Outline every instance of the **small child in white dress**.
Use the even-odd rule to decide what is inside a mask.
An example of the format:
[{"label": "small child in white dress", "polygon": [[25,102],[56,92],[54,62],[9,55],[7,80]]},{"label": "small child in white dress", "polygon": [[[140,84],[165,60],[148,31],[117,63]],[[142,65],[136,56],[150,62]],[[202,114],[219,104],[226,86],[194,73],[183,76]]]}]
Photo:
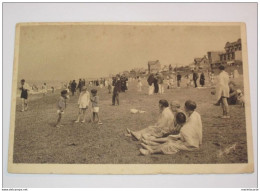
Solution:
[{"label": "small child in white dress", "polygon": [[80,122],[84,123],[85,121],[86,115],[86,111],[88,108],[90,100],[90,95],[88,91],[87,92],[87,87],[85,86],[83,86],[78,100],[79,110],[78,117],[76,121],[74,122],[77,123],[80,121],[81,116],[83,116],[83,120]]},{"label": "small child in white dress", "polygon": [[139,76],[137,76],[137,80],[138,84],[137,87],[139,92],[143,91],[142,90],[142,84],[141,80]]}]

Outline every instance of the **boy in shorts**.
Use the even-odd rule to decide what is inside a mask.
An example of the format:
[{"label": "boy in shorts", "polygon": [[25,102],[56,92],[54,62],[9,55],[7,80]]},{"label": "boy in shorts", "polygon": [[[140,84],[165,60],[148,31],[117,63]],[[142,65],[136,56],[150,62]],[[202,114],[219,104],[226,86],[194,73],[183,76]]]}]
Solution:
[{"label": "boy in shorts", "polygon": [[21,97],[20,95],[22,102],[22,107],[21,112],[26,111],[27,111],[28,107],[28,93],[30,90],[30,86],[26,83],[24,79],[21,80],[21,85],[19,89],[21,90]]},{"label": "boy in shorts", "polygon": [[92,104],[93,117],[92,122],[95,122],[95,118],[96,116],[98,120],[98,124],[101,125],[102,125],[102,122],[100,120],[98,112],[99,112],[99,96],[97,95],[97,91],[96,89],[92,89],[91,92],[92,95],[90,99]]},{"label": "boy in shorts", "polygon": [[66,107],[66,100],[69,98],[67,94],[68,94],[67,90],[62,90],[61,92],[61,96],[57,104],[57,109],[58,107],[57,114],[58,112],[58,117],[56,125],[56,127],[61,127],[62,125],[60,124],[61,118],[64,113],[64,111]]}]

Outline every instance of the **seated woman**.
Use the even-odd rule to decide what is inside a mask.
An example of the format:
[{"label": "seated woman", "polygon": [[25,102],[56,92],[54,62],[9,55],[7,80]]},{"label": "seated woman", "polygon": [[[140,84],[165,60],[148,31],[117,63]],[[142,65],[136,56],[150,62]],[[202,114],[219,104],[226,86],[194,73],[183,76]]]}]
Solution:
[{"label": "seated woman", "polygon": [[[185,111],[188,118],[186,123],[181,127],[180,134],[176,135],[171,135],[166,138],[160,139],[153,139],[152,141],[146,142],[144,142],[148,144],[143,144],[141,145],[145,148],[144,149],[140,149],[140,151],[142,155],[146,155],[158,153],[169,154],[174,154],[181,150],[192,151],[199,149],[199,148],[202,143],[202,124],[200,114],[195,111],[196,107],[196,103],[192,101],[189,100],[185,102]],[[176,116],[176,120],[179,124],[180,125],[185,121],[181,114],[177,115]],[[159,144],[162,143],[164,144]]]},{"label": "seated woman", "polygon": [[135,131],[135,132],[132,131],[127,128],[127,132],[137,139],[137,140],[141,140],[143,138],[147,139],[155,137],[162,137],[166,134],[170,132],[174,126],[174,115],[171,109],[174,109],[172,110],[177,111],[177,109],[179,106],[180,105],[176,102],[172,102],[171,108],[170,110],[169,105],[167,100],[160,100],[159,103],[159,107],[161,114],[158,121],[154,126],[150,126],[146,128],[139,131]]},{"label": "seated woman", "polygon": [[160,138],[153,138],[148,140],[143,138],[142,141],[141,145],[145,148],[146,148],[144,144],[154,146],[159,145],[168,141],[172,139],[172,137],[176,137],[175,135],[179,134],[180,132],[180,130],[185,123],[187,118],[185,113],[181,111],[180,111],[175,114],[174,130],[166,137]]}]

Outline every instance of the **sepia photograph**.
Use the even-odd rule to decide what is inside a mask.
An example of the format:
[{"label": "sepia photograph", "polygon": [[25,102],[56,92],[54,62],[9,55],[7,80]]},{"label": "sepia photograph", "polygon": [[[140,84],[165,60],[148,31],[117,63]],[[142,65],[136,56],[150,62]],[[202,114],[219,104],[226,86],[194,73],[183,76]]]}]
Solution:
[{"label": "sepia photograph", "polygon": [[242,23],[151,23],[19,23],[16,27],[15,50],[13,78],[8,170],[14,173],[67,173],[114,174],[197,173],[250,173],[254,171],[250,101],[250,94],[248,72],[246,26]]}]

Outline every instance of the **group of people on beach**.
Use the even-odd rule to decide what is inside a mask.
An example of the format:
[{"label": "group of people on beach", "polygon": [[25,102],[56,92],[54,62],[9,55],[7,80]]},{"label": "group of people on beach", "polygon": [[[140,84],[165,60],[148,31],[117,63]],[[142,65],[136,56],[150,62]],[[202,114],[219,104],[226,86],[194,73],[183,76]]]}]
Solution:
[{"label": "group of people on beach", "polygon": [[133,131],[127,128],[127,136],[133,136],[136,140],[141,141],[141,145],[140,154],[145,155],[160,153],[165,154],[174,154],[181,150],[193,151],[198,149],[202,143],[202,124],[200,114],[195,111],[197,106],[195,102],[190,100],[186,101],[182,110],[181,105],[176,101],[172,101],[169,106],[168,100],[159,100],[159,107],[160,115],[156,124],[147,127],[141,130],[137,131]]},{"label": "group of people on beach", "polygon": [[[175,77],[167,75],[165,78],[161,72],[154,73],[152,73],[148,76],[147,80],[149,87],[148,91],[148,95],[157,94],[157,93],[162,94],[164,93],[164,83],[167,84],[167,89],[171,89],[175,86],[175,82],[177,82],[177,88],[179,88],[181,87],[182,77],[181,72],[177,72]],[[195,88],[199,87],[198,86],[197,83],[198,78],[201,87],[204,87],[205,83],[205,75],[203,71],[202,70],[200,74],[196,71],[198,70],[192,70],[192,72],[191,74],[187,74],[183,77],[185,77],[187,82],[186,83],[187,87],[189,87],[193,85],[193,83]],[[141,91],[141,88],[142,84],[138,82],[138,91]],[[176,78],[176,81],[173,80]]]},{"label": "group of people on beach", "polygon": [[81,92],[83,87],[89,85],[87,86],[93,87],[91,86],[102,87],[100,88],[104,87],[108,87],[109,82],[110,81],[104,78],[99,78],[101,79],[87,81],[84,79],[82,79],[80,78],[77,84],[76,80],[71,80],[68,85],[68,90],[72,92],[72,95],[73,97],[78,89],[79,94]]},{"label": "group of people on beach", "polygon": [[127,89],[128,91],[128,77],[127,79],[126,75],[121,75],[117,74],[116,76],[106,79],[107,78],[102,78],[99,80],[94,80],[86,82],[85,79],[81,80],[80,78],[78,83],[77,84],[75,80],[70,81],[69,83],[68,90],[72,92],[72,96],[74,96],[77,91],[77,89],[80,94],[82,92],[82,88],[86,86],[87,83],[89,87],[95,86],[101,88],[105,87],[108,89],[108,93],[111,94],[112,92],[112,105],[116,105],[115,104],[119,105],[119,93],[122,92],[126,92]]},{"label": "group of people on beach", "polygon": [[154,74],[152,73],[148,76],[147,81],[149,86],[148,95],[157,94],[157,93],[162,94],[164,93],[163,81],[164,79],[162,74],[160,73],[158,73]]},{"label": "group of people on beach", "polygon": [[[102,125],[102,123],[99,116],[99,96],[97,95],[97,91],[98,90],[94,89],[91,90],[91,94],[87,91],[87,87],[85,85],[86,81],[80,79],[78,85],[74,80],[69,83],[70,84],[68,89],[72,92],[73,97],[77,89],[79,90],[79,97],[78,101],[79,111],[77,119],[75,122],[76,123],[80,122],[81,117],[82,119],[82,123],[86,122],[86,112],[89,107],[89,106],[91,102],[93,115],[92,118],[92,122],[96,121],[95,119],[97,119],[97,124]],[[122,75],[122,76],[118,75],[117,76],[112,78],[111,86],[109,86],[110,83],[107,84],[110,93],[112,88],[113,95],[112,96],[112,105],[115,105],[116,102],[119,106],[119,92],[124,92],[128,89],[127,86],[127,82],[128,80],[126,76]],[[59,100],[57,105],[58,109],[57,114],[58,112],[58,119],[56,124],[56,128],[61,126],[60,124],[62,116],[66,107],[66,101],[69,97],[68,93],[70,93],[66,90],[62,90],[61,92],[61,96]]]},{"label": "group of people on beach", "polygon": [[[91,109],[92,113],[92,115],[91,122],[95,123],[97,118],[97,123],[100,125],[102,125],[102,123],[99,116],[99,96],[97,95],[97,91],[96,89],[92,89],[91,92],[91,96],[87,89],[86,85],[81,88],[80,96],[79,94],[78,104],[79,110],[77,119],[75,122],[75,123],[79,123],[81,119],[81,123],[85,123],[86,121],[86,119],[87,109]],[[61,92],[61,96],[57,103],[57,105],[58,111],[57,109],[58,117],[57,122],[55,126],[57,127],[61,127],[61,119],[63,114],[64,114],[67,104],[67,99],[69,99],[68,91],[66,90],[62,90]],[[91,104],[91,108],[90,106]]]},{"label": "group of people on beach", "polygon": [[[202,124],[200,114],[196,111],[197,105],[194,101],[188,100],[184,103],[184,107],[182,108],[178,101],[167,102],[169,101],[162,99],[159,102],[159,107],[160,115],[156,124],[147,127],[138,131],[127,129],[127,136],[131,136],[141,142],[140,154],[147,155],[156,153],[169,154],[174,154],[181,150],[192,151],[199,149],[202,143]],[[230,118],[229,111],[229,105],[236,104],[240,102],[244,103],[243,95],[241,90],[235,88],[236,84],[232,81],[230,81],[230,75],[225,70],[225,68],[222,64],[219,68],[220,72],[216,79],[215,86],[215,90],[210,93],[216,95],[217,101],[215,105],[222,105],[223,114],[221,118]],[[97,93],[97,89],[91,89],[90,94],[83,80],[80,80],[78,84],[74,80],[71,81],[69,90],[71,91],[73,96],[77,88],[79,91],[78,105],[79,111],[75,123],[86,122],[87,111],[89,108],[92,112],[91,122],[96,122],[100,125],[102,125],[99,114],[99,97]],[[111,79],[111,88],[108,84],[109,93],[112,93],[112,105],[119,104],[119,92],[125,92],[128,88],[128,79],[124,76],[117,75]],[[149,75],[147,81],[149,85],[149,96],[155,92],[163,94],[164,90],[162,85],[163,81],[163,76],[159,73]],[[57,103],[57,108],[58,118],[55,127],[60,127],[62,117],[64,114],[69,96],[69,91],[64,88]],[[28,108],[28,94],[30,90],[30,86],[22,78],[20,88],[21,92],[22,106],[22,111],[26,111]],[[141,91],[142,86],[141,77],[137,76],[136,79],[137,81],[138,91]],[[194,71],[192,71],[193,79],[196,88],[196,75]],[[177,81],[181,81],[181,75],[177,72]],[[204,73],[201,73],[200,78],[205,78]]]}]

